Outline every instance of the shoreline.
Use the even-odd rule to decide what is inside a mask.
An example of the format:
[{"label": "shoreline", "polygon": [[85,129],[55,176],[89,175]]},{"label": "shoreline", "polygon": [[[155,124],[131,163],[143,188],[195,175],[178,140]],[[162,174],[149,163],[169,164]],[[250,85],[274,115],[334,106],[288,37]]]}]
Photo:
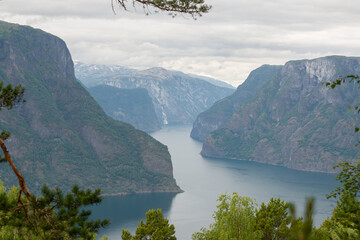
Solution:
[{"label": "shoreline", "polygon": [[106,197],[109,196],[123,196],[135,194],[145,194],[162,193],[172,193],[176,194],[183,193],[184,191],[180,189],[181,190],[174,191],[176,190],[172,191],[142,191],[126,193],[127,192],[112,193],[102,194],[100,195]]},{"label": "shoreline", "polygon": [[230,160],[245,161],[250,162],[273,166],[280,167],[296,171],[305,172],[319,173],[326,174],[335,175],[339,173],[336,171],[326,172],[328,171],[313,170],[297,168],[293,168],[288,166],[275,164],[273,163],[264,162],[253,160],[248,159],[244,159],[228,157],[215,157],[211,156],[203,155],[200,153],[201,156],[205,158],[212,159],[217,160],[215,159]]}]

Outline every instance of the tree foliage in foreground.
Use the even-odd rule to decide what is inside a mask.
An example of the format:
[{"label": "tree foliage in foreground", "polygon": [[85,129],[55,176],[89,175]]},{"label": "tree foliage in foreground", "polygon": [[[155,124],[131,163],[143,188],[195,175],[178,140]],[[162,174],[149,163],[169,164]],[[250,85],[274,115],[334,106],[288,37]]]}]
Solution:
[{"label": "tree foliage in foreground", "polygon": [[232,196],[227,194],[220,195],[218,202],[220,202],[217,206],[217,210],[213,215],[214,221],[216,222],[210,225],[209,229],[201,228],[201,231],[193,234],[192,237],[193,240],[198,240],[237,239],[252,240],[261,239],[262,233],[260,230],[256,230],[256,215],[255,217],[256,205],[255,200],[251,199],[251,198],[239,196],[237,193],[233,193]]},{"label": "tree foliage in foreground", "polygon": [[213,216],[216,223],[211,224],[209,229],[201,228],[200,232],[197,232],[192,235],[192,240],[240,240],[244,239],[279,240],[322,240],[359,239],[354,226],[346,228],[342,224],[342,219],[334,212],[332,219],[336,219],[336,224],[331,224],[329,220],[325,221],[323,225],[318,228],[313,226],[314,199],[309,199],[306,204],[304,217],[296,217],[294,206],[279,199],[271,199],[267,204],[263,203],[257,210],[255,201],[247,197],[239,196],[236,192],[231,195],[221,195],[219,199],[220,203],[217,208]]},{"label": "tree foliage in foreground", "polygon": [[342,168],[336,179],[342,184],[331,193],[326,197],[330,198],[337,198],[337,204],[334,210],[331,218],[326,220],[323,224],[324,228],[328,230],[332,239],[360,239],[360,160],[358,160],[357,163],[351,164],[346,162],[338,164],[334,167],[338,168]]},{"label": "tree foliage in foreground", "polygon": [[178,14],[187,14],[191,15],[195,20],[197,16],[201,17],[203,13],[207,13],[211,8],[211,6],[206,4],[204,0],[112,0],[112,6],[114,1],[117,2],[120,7],[126,10],[128,9],[128,5],[132,5],[134,7],[140,4],[148,15],[150,13],[149,6],[154,8],[156,12],[157,11],[163,11],[167,12],[174,17]]},{"label": "tree foliage in foreground", "polygon": [[291,222],[291,216],[289,216],[288,211],[290,204],[278,198],[277,199],[271,198],[268,204],[262,203],[260,207],[256,212],[256,230],[262,231],[262,240],[270,240],[277,239],[279,240],[286,239],[290,232],[289,226]]},{"label": "tree foliage in foreground", "polygon": [[23,98],[25,89],[20,85],[18,85],[14,87],[13,88],[11,84],[9,84],[5,87],[3,87],[3,82],[0,82],[0,110],[3,108],[12,109],[16,103],[25,102],[25,100]]},{"label": "tree foliage in foreground", "polygon": [[145,223],[141,220],[139,225],[136,231],[135,236],[132,236],[128,230],[122,230],[122,240],[141,240],[146,239],[161,240],[176,240],[175,233],[175,228],[173,224],[170,225],[168,219],[163,217],[161,209],[156,210],[152,209],[146,213],[146,219]]},{"label": "tree foliage in foreground", "polygon": [[0,236],[7,235],[7,239],[13,238],[14,239],[95,239],[95,235],[100,227],[106,226],[109,222],[108,220],[89,220],[91,211],[84,209],[80,210],[81,207],[101,202],[100,191],[97,190],[93,192],[90,190],[85,191],[81,190],[75,185],[71,192],[64,195],[59,188],[51,190],[45,185],[42,190],[42,196],[38,198],[31,196],[30,200],[20,194],[19,188],[14,187],[8,191],[0,181]]}]

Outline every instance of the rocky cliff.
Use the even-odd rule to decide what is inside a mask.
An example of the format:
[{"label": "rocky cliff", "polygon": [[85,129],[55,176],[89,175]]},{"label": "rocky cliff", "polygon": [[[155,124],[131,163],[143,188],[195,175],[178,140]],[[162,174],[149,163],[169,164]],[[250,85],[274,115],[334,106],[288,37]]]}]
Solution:
[{"label": "rocky cliff", "polygon": [[261,89],[251,101],[240,106],[223,128],[216,130],[209,135],[204,143],[201,154],[205,156],[223,158],[243,159],[284,166],[295,169],[312,171],[333,172],[332,166],[341,161],[351,161],[359,155],[359,149],[354,146],[360,138],[354,133],[354,124],[359,123],[359,116],[353,111],[348,110],[349,106],[357,105],[360,101],[360,94],[356,84],[349,84],[333,89],[329,89],[322,85],[323,82],[336,79],[340,76],[360,73],[360,58],[350,58],[338,56],[332,56],[311,60],[293,61],[286,63],[276,75]]},{"label": "rocky cliff", "polygon": [[135,72],[128,75],[115,76],[102,82],[103,84],[120,88],[132,89],[133,88],[146,88],[153,101],[158,118],[161,120],[162,124],[192,124],[199,113],[205,110],[218,100],[231,94],[235,91],[229,88],[219,87],[201,79],[191,77],[185,74],[179,72],[171,71],[161,68],[152,68],[147,70]]},{"label": "rocky cliff", "polygon": [[[134,128],[128,124],[114,120],[106,115],[102,109],[75,78],[73,62],[65,43],[60,39],[43,31],[24,26],[0,22],[0,78],[5,84],[10,83],[14,85],[21,84],[26,88],[25,96],[26,102],[9,111],[3,109],[0,113],[0,129],[5,129],[11,131],[12,135],[6,142],[16,165],[24,176],[31,191],[38,192],[44,183],[53,186],[59,186],[64,190],[68,190],[72,185],[77,184],[82,187],[101,188],[104,193],[109,194],[139,192],[175,192],[180,191],[173,178],[172,171],[172,165],[169,153],[166,147],[145,133]],[[12,185],[17,185],[14,175],[7,163],[2,163],[0,167],[0,176],[7,186]]]},{"label": "rocky cliff", "polygon": [[241,84],[233,94],[225,98],[218,101],[210,108],[204,112],[200,113],[197,118],[193,125],[191,133],[191,137],[199,141],[204,141],[211,132],[223,127],[224,127],[236,110],[241,104],[245,103],[255,96],[256,92],[274,77],[275,73],[281,69],[281,66],[276,66],[264,65],[251,72],[248,77],[243,84]]},{"label": "rocky cliff", "polygon": [[115,119],[125,122],[129,123],[138,129],[148,132],[152,132],[160,129],[161,125],[156,115],[155,109],[151,99],[146,89],[142,88],[128,89],[123,89],[110,86],[106,85],[100,85],[88,88],[89,92],[100,105],[108,115]]}]

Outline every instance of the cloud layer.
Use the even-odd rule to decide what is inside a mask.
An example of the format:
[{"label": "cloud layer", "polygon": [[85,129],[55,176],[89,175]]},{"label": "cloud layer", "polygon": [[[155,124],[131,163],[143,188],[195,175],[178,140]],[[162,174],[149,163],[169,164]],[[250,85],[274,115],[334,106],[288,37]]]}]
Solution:
[{"label": "cloud layer", "polygon": [[300,0],[251,0],[207,0],[213,7],[210,13],[195,21],[189,16],[179,16],[173,19],[165,13],[145,15],[140,5],[135,8],[130,7],[128,13],[115,6],[116,15],[111,9],[111,0],[31,0],[29,5],[29,0],[1,0],[0,5],[0,18],[5,21],[30,25],[44,30],[60,37],[66,41],[74,59],[89,63],[115,64],[142,69],[155,66],[210,76],[230,83],[237,86],[245,79],[251,70],[263,64],[283,64],[289,60],[311,58],[335,54],[339,55],[360,56],[360,4],[355,0]]}]

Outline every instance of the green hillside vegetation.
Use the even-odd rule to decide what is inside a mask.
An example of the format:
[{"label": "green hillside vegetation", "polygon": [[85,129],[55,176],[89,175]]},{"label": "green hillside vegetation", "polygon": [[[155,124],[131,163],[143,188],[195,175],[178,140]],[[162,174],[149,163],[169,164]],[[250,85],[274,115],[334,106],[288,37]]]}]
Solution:
[{"label": "green hillside vegetation", "polygon": [[[180,191],[172,176],[172,163],[167,147],[163,145],[145,133],[137,130],[130,125],[113,119],[107,116],[101,108],[75,78],[72,59],[65,44],[61,39],[39,30],[24,26],[0,22],[0,80],[6,84],[10,83],[14,85],[21,84],[26,88],[25,97],[26,103],[18,106],[10,111],[4,110],[0,112],[0,128],[9,130],[12,134],[7,144],[18,167],[28,182],[34,183],[29,188],[33,193],[39,193],[42,186],[46,182],[50,187],[59,186],[65,191],[70,190],[74,184],[91,189],[101,188],[104,194],[116,194],[120,193]],[[16,184],[15,178],[9,171],[9,167],[4,164],[0,166],[0,174],[5,186],[11,186]]]},{"label": "green hillside vegetation", "polygon": [[146,89],[142,88],[128,89],[122,89],[105,85],[101,85],[97,86],[88,88],[89,92],[92,96],[100,105],[108,115],[115,119],[128,123],[134,126],[136,128],[148,132],[159,130],[161,126],[159,121],[157,118],[152,100],[149,95]]},{"label": "green hillside vegetation", "polygon": [[225,126],[240,105],[245,103],[251,100],[259,89],[272,79],[275,74],[281,69],[281,66],[263,65],[250,73],[248,77],[243,84],[241,84],[233,94],[216,102],[207,110],[199,114],[193,126],[191,133],[191,137],[197,140],[201,141],[205,141],[206,137],[212,132]]}]

